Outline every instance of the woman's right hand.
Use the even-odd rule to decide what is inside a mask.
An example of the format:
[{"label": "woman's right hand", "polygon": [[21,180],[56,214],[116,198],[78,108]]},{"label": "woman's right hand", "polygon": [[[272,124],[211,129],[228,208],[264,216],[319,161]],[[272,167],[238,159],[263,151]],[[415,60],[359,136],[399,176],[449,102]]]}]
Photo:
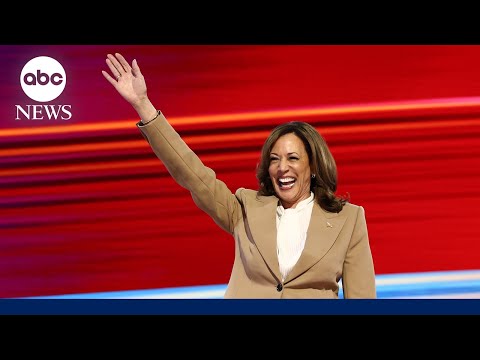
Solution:
[{"label": "woman's right hand", "polygon": [[103,75],[114,87],[123,98],[134,107],[143,122],[147,121],[156,117],[157,113],[157,109],[153,105],[148,98],[146,83],[143,75],[141,72],[136,60],[132,60],[132,65],[130,66],[123,56],[116,52],[114,56],[108,53],[106,61],[112,75],[107,72],[102,70]]},{"label": "woman's right hand", "polygon": [[135,108],[141,107],[143,102],[148,102],[146,82],[141,72],[136,60],[133,60],[131,66],[121,54],[115,52],[115,56],[109,53],[107,56],[106,62],[110,70],[112,75],[107,72],[102,70],[102,73],[106,79],[110,82],[122,97]]}]

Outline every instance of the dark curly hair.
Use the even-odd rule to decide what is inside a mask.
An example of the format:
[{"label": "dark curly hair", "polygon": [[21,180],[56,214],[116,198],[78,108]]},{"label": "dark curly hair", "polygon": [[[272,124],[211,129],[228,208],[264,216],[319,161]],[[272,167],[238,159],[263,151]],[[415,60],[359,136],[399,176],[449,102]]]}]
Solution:
[{"label": "dark curly hair", "polygon": [[341,197],[336,195],[337,185],[337,169],[335,161],[331,153],[325,140],[313,126],[305,122],[296,121],[292,121],[277,126],[272,131],[264,143],[262,149],[256,175],[259,185],[258,195],[262,195],[266,196],[275,195],[275,191],[269,175],[270,155],[272,149],[277,140],[282,136],[291,133],[293,133],[301,139],[308,154],[311,171],[315,176],[311,181],[310,189],[314,194],[316,200],[323,210],[339,213],[345,204],[349,201],[348,197]]}]

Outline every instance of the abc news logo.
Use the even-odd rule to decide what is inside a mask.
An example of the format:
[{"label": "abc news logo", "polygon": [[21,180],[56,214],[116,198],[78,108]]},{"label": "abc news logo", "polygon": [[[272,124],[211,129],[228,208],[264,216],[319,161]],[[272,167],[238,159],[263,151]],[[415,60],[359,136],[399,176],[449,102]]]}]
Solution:
[{"label": "abc news logo", "polygon": [[[32,59],[25,64],[21,72],[20,78],[20,82],[23,92],[32,100],[42,103],[50,102],[59,97],[65,88],[66,84],[66,74],[62,65],[56,60],[50,57],[44,56],[40,56]],[[72,116],[71,109],[71,105],[41,104],[29,104],[25,105],[15,105],[16,109],[16,116],[15,120],[69,120]]]}]

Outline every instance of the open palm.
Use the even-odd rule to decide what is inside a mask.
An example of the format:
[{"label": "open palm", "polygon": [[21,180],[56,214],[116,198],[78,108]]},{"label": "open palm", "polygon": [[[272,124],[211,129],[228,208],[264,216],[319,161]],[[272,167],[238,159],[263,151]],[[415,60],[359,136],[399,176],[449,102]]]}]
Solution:
[{"label": "open palm", "polygon": [[102,70],[102,73],[107,80],[111,83],[123,98],[132,105],[134,106],[147,98],[147,89],[145,79],[141,72],[136,60],[133,60],[131,66],[121,54],[115,52],[115,56],[108,53],[106,61],[112,75],[107,72]]}]

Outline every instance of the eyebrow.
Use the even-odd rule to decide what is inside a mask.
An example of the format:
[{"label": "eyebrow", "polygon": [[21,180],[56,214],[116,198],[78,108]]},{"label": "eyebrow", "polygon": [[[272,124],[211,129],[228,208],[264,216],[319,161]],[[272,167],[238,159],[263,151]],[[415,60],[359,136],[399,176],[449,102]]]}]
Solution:
[{"label": "eyebrow", "polygon": [[[294,155],[301,156],[296,152],[289,152],[291,153],[287,153],[287,155]],[[273,152],[271,152],[270,155],[274,155],[278,156],[278,154]]]}]

